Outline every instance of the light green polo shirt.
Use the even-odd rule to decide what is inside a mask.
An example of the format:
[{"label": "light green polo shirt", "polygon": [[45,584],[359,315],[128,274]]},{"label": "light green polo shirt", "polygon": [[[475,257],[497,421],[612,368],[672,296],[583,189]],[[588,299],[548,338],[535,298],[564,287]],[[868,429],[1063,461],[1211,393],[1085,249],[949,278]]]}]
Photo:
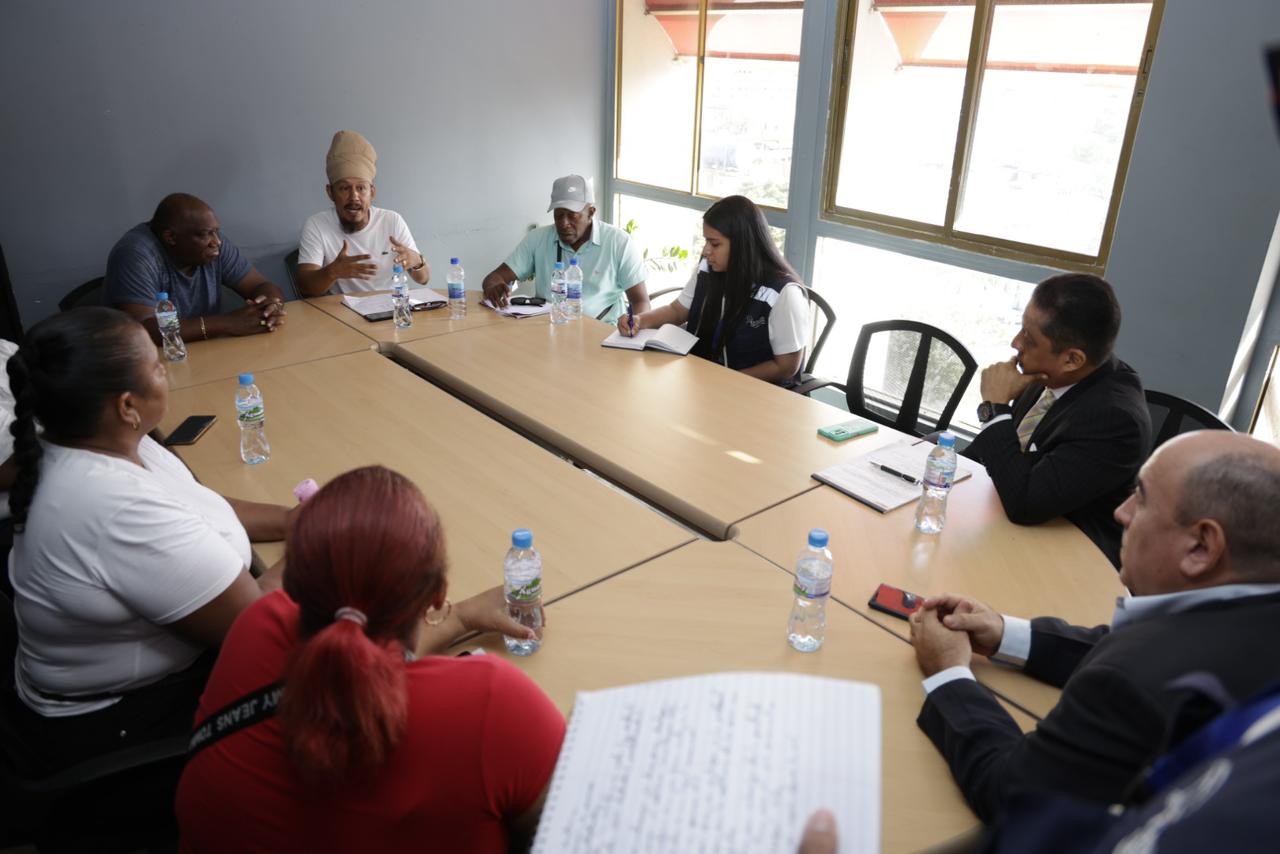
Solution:
[{"label": "light green polo shirt", "polygon": [[583,316],[594,318],[607,309],[604,321],[614,322],[625,309],[624,294],[627,289],[645,281],[645,268],[643,258],[625,231],[597,218],[593,220],[590,238],[576,252],[560,241],[554,225],[540,227],[528,233],[505,261],[519,279],[535,278],[537,296],[550,298],[550,278],[559,248],[562,260],[567,270],[571,259],[576,257],[583,270]]}]

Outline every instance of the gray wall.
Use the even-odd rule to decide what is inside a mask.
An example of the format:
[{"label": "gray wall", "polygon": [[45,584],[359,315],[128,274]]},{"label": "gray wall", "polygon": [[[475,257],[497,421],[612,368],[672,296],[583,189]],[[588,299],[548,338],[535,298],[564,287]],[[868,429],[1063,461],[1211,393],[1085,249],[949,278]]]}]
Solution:
[{"label": "gray wall", "polygon": [[462,256],[471,287],[502,260],[530,223],[551,222],[545,209],[552,178],[575,170],[599,176],[606,62],[605,5],[597,0],[156,0],[6,0],[0,7],[0,183],[9,199],[0,212],[0,233],[25,326],[55,312],[57,300],[77,284],[102,274],[109,249],[126,229],[149,218],[160,197],[177,190],[194,193],[213,205],[225,232],[266,275],[286,287],[281,257],[295,245],[303,219],[326,205],[324,155],[336,129],[364,132],[378,150],[378,204],[401,212],[441,283],[450,253]]},{"label": "gray wall", "polygon": [[[1119,354],[1137,368],[1148,386],[1188,397],[1217,410],[1280,207],[1280,140],[1268,96],[1262,46],[1280,41],[1280,4],[1273,0],[1168,0],[1106,274],[1119,292],[1125,314]],[[1245,398],[1241,407],[1251,410],[1253,398]]]}]

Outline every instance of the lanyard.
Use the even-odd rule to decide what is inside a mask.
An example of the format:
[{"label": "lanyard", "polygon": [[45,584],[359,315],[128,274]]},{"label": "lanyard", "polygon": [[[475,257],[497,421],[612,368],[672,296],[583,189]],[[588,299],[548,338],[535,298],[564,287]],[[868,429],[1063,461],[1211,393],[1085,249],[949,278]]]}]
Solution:
[{"label": "lanyard", "polygon": [[1248,729],[1260,719],[1280,708],[1280,686],[1276,686],[1250,701],[1222,714],[1171,752],[1157,760],[1148,773],[1145,782],[1148,791],[1154,794],[1171,784],[1188,769],[1237,745]]}]

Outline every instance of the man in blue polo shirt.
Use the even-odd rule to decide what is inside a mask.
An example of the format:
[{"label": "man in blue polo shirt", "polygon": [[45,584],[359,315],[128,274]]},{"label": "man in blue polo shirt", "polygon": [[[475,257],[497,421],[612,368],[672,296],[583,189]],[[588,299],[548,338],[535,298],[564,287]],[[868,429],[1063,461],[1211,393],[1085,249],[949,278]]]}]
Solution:
[{"label": "man in blue polo shirt", "polygon": [[[224,336],[237,336],[273,331],[284,323],[285,316],[283,291],[254,268],[231,241],[222,235],[217,217],[207,203],[187,193],[173,193],[160,202],[151,220],[134,227],[115,244],[108,258],[102,304],[125,311],[143,323],[157,344],[161,341],[155,315],[158,292],[167,292],[178,310],[183,340],[189,342]],[[227,313],[219,313],[220,289],[225,285],[245,299],[245,306]]]},{"label": "man in blue polo shirt", "polygon": [[483,279],[484,296],[498,306],[506,306],[512,283],[534,276],[538,296],[550,297],[550,279],[554,263],[559,260],[568,267],[570,260],[576,258],[583,272],[583,315],[614,322],[624,310],[623,293],[636,314],[649,310],[650,304],[645,282],[644,260],[626,232],[610,224],[595,219],[594,195],[590,182],[579,175],[569,175],[554,181],[548,211],[554,211],[554,225],[531,230],[504,262]]}]

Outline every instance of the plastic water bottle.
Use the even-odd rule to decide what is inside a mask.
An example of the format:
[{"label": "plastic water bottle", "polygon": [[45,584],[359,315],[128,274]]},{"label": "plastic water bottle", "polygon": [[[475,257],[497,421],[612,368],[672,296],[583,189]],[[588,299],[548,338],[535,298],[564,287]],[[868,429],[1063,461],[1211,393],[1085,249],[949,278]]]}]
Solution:
[{"label": "plastic water bottle", "polygon": [[564,324],[568,318],[566,313],[568,308],[566,303],[567,289],[565,266],[562,262],[556,261],[551,275],[550,292],[550,319],[553,324]]},{"label": "plastic water bottle", "polygon": [[802,652],[814,652],[822,647],[825,637],[825,608],[829,596],[833,571],[833,562],[831,553],[827,548],[829,538],[826,530],[814,528],[809,533],[807,546],[798,557],[793,590],[795,598],[788,624],[787,636],[791,647]]},{"label": "plastic water bottle", "polygon": [[916,529],[927,534],[941,533],[945,523],[947,498],[953,483],[957,465],[954,434],[948,431],[939,434],[938,443],[927,457],[920,502],[917,508],[915,524]]},{"label": "plastic water bottle", "polygon": [[467,307],[465,291],[465,272],[457,257],[451,257],[450,262],[450,267],[447,277],[447,293],[449,305],[449,316],[451,320],[460,320],[465,318]]},{"label": "plastic water bottle", "polygon": [[401,265],[397,264],[393,267],[391,282],[393,314],[394,323],[397,328],[404,329],[410,328],[413,323],[413,319],[410,301],[408,278]]},{"label": "plastic water bottle", "polygon": [[504,558],[504,590],[509,616],[522,625],[534,629],[537,633],[537,638],[533,640],[504,636],[505,646],[510,653],[523,656],[532,655],[540,648],[542,635],[542,566],[540,554],[533,548],[533,535],[529,529],[521,528],[514,531],[511,538],[512,545]]},{"label": "plastic water bottle", "polygon": [[254,376],[250,373],[241,373],[239,377],[239,384],[235,399],[240,435],[240,452],[243,461],[248,464],[259,464],[267,461],[270,456],[270,448],[265,431],[265,410],[261,392],[254,383]]},{"label": "plastic water bottle", "polygon": [[583,274],[577,258],[572,258],[566,273],[566,308],[565,315],[567,320],[576,320],[582,317]]},{"label": "plastic water bottle", "polygon": [[180,322],[176,307],[173,302],[169,300],[167,292],[159,292],[157,296],[156,315],[158,325],[162,340],[164,355],[167,360],[176,362],[185,360],[187,351],[180,332]]}]

